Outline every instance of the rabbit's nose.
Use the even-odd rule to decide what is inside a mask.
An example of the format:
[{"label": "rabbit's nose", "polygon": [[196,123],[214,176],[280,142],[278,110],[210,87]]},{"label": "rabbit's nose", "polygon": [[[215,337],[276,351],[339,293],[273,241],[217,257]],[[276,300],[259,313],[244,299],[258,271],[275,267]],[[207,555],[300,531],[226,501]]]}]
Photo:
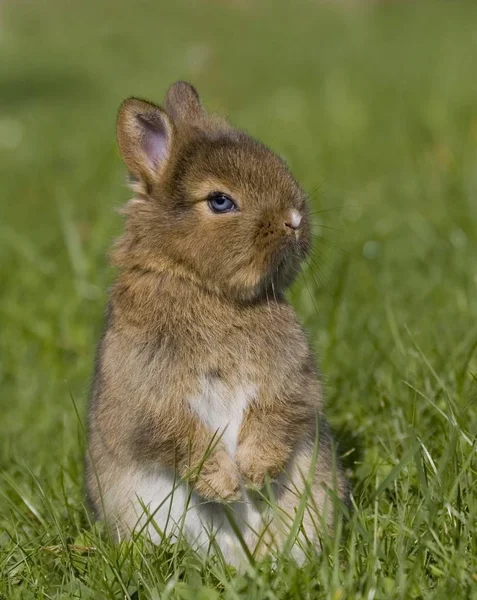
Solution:
[{"label": "rabbit's nose", "polygon": [[285,222],[285,226],[293,230],[297,230],[300,226],[302,220],[302,216],[297,210],[293,209],[289,213],[288,217]]}]

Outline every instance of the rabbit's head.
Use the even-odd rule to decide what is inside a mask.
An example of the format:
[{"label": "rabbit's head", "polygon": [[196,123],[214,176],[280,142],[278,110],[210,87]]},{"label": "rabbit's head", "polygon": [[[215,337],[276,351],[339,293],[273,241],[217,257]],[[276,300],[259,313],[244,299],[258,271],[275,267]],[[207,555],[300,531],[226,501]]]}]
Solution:
[{"label": "rabbit's head", "polygon": [[309,219],[306,196],[289,171],[284,161],[269,149],[241,131],[234,129],[224,120],[205,111],[195,89],[187,83],[177,82],[167,92],[163,108],[133,97],[123,103],[118,113],[117,133],[120,152],[130,172],[136,196],[128,205],[125,212],[128,216],[125,234],[116,248],[116,264],[154,270],[165,270],[194,279],[198,283],[215,292],[243,300],[249,300],[278,293],[293,280],[310,245]]}]

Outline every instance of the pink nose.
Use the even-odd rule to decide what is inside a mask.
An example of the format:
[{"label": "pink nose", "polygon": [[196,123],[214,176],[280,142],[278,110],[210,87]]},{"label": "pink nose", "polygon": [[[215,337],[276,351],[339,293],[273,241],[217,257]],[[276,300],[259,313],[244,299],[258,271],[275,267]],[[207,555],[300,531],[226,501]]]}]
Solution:
[{"label": "pink nose", "polygon": [[298,229],[301,223],[302,219],[302,217],[299,212],[295,210],[291,210],[288,216],[288,218],[285,222],[285,226],[293,230],[294,230]]}]

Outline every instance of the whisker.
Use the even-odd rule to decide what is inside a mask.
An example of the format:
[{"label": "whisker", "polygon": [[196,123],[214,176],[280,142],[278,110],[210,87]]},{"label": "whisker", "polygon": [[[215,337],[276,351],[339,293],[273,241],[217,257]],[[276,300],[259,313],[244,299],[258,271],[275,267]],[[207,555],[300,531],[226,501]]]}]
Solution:
[{"label": "whisker", "polygon": [[[293,263],[289,265],[295,273],[303,280],[304,284],[316,311],[316,315],[319,320],[321,325],[323,325],[321,313],[320,312],[313,293],[308,282],[306,275],[309,265],[306,265],[305,268],[297,268]],[[325,285],[318,283],[312,271],[311,274],[314,283],[317,289],[324,288],[327,293],[332,297],[331,291],[328,290]],[[325,282],[329,284],[326,279],[323,273],[320,273]],[[300,258],[299,254],[295,251],[295,258]]]},{"label": "whisker", "polygon": [[266,286],[265,289],[265,293],[267,302],[267,306],[270,313],[271,314],[272,312],[270,304],[270,302],[268,294],[268,286]]},{"label": "whisker", "polygon": [[342,206],[338,206],[336,207],[330,207],[314,211],[309,211],[308,214],[311,215],[315,215],[329,212],[342,210],[346,207]]},{"label": "whisker", "polygon": [[[274,297],[275,302],[277,302],[277,298],[275,292],[275,288],[273,280],[273,277],[271,281],[273,295]],[[277,274],[278,276],[278,266],[276,269]]]},{"label": "whisker", "polygon": [[[322,289],[328,294],[332,297],[331,289],[333,287],[327,275],[323,271],[320,267],[315,260],[311,254],[309,260],[311,264],[316,270],[316,272],[311,269],[310,273],[318,288]],[[317,281],[316,277],[320,277],[321,281]],[[306,272],[308,273],[310,264],[309,264]]]},{"label": "whisker", "polygon": [[318,242],[325,246],[334,250],[341,253],[348,255],[349,251],[339,247],[326,240],[322,237],[312,233],[313,240]]},{"label": "whisker", "polygon": [[338,229],[330,226],[324,225],[321,224],[314,221],[312,222],[312,226],[315,226],[324,229],[326,229],[349,235],[348,234],[348,232],[344,230]]},{"label": "whisker", "polygon": [[324,187],[324,183],[321,183],[319,184],[309,191],[307,192],[307,196],[311,199],[315,199],[318,192],[322,191]]},{"label": "whisker", "polygon": [[316,315],[321,319],[320,314],[317,303],[316,304],[315,298],[312,292],[311,291],[306,278],[303,272],[299,273],[303,280],[305,284],[305,286],[307,290],[316,312]]}]

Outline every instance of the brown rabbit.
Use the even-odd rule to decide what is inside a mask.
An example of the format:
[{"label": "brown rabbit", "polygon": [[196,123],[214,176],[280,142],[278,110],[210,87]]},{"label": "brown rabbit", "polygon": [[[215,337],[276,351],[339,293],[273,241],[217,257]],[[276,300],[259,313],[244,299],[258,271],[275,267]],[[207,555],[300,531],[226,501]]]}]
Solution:
[{"label": "brown rabbit", "polygon": [[[208,549],[212,534],[226,560],[239,565],[243,551],[229,519],[234,519],[252,553],[261,553],[280,546],[299,506],[303,490],[309,490],[302,531],[318,548],[320,531],[332,527],[335,502],[347,498],[347,483],[334,457],[331,438],[322,415],[322,392],[312,352],[294,311],[283,296],[310,247],[309,217],[306,197],[284,163],[274,152],[204,109],[193,86],[179,81],[168,90],[163,108],[136,98],[125,100],[118,113],[117,130],[119,148],[131,176],[135,196],[125,208],[126,226],[111,255],[120,273],[111,291],[105,332],[99,346],[89,416],[89,447],[87,457],[87,486],[90,503],[97,517],[106,520],[119,539],[141,529],[158,543],[164,535],[183,532],[194,547]],[[292,553],[301,560],[302,554],[298,539]]]}]

